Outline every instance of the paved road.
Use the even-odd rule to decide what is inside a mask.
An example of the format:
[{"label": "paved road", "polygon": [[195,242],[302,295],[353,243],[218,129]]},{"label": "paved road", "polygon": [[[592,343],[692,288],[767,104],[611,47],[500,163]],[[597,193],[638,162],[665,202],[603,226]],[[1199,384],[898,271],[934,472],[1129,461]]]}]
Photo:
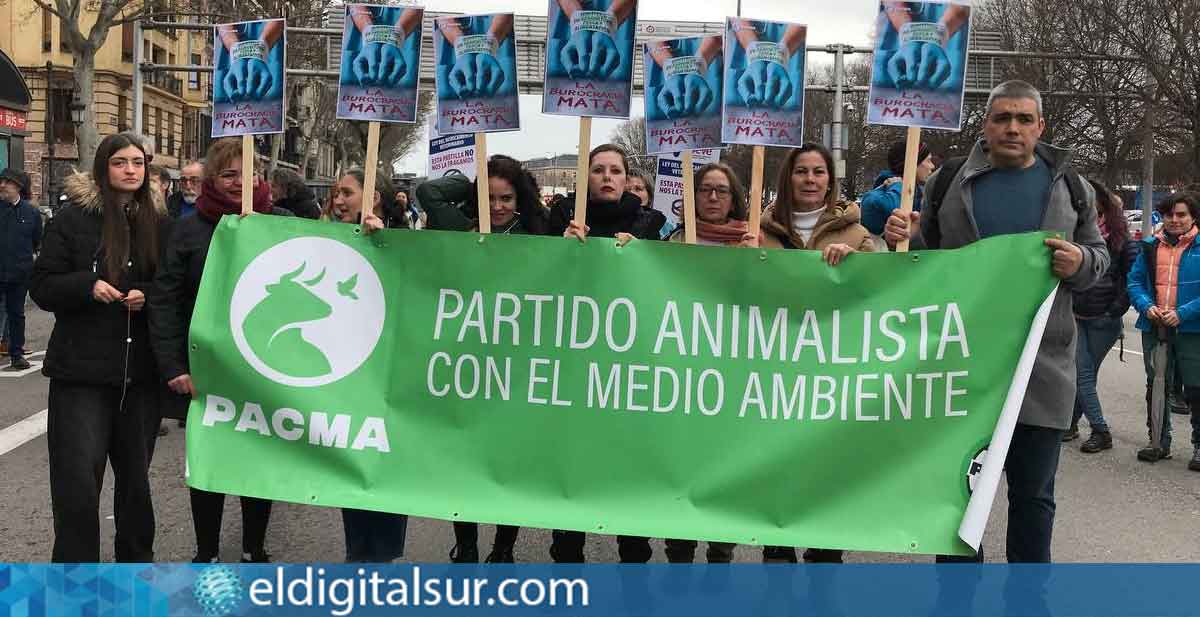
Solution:
[{"label": "paved road", "polygon": [[[1128,351],[1122,364],[1115,348],[1101,370],[1101,395],[1115,438],[1114,450],[1089,456],[1078,452],[1078,442],[1065,446],[1058,476],[1058,516],[1054,540],[1055,560],[1074,562],[1193,562],[1200,553],[1200,473],[1186,470],[1188,424],[1185,416],[1173,416],[1176,438],[1176,459],[1152,465],[1137,462],[1133,452],[1146,442],[1144,422],[1144,375],[1140,356]],[[45,437],[41,435],[0,456],[0,562],[43,561],[48,559],[52,537]],[[156,547],[158,560],[183,561],[192,558],[194,546],[187,492],[182,480],[184,436],[172,421],[170,434],[160,439],[150,476],[158,521]],[[343,553],[340,518],[336,510],[279,503],[274,509],[267,545],[276,560],[295,562],[341,560]],[[0,433],[46,408],[47,380],[36,372],[19,377],[0,372]],[[448,522],[416,518],[409,526],[408,558],[414,561],[444,561],[453,541]],[[984,545],[989,560],[1002,559],[1006,521],[1004,495],[998,497]],[[524,531],[516,552],[517,561],[547,560],[548,531]],[[235,560],[240,550],[237,499],[227,500],[222,559]],[[28,334],[34,349],[44,350],[53,318],[30,305]],[[588,560],[616,562],[615,540],[604,536],[589,536]],[[846,559],[858,562],[930,561],[927,557],[852,552]],[[111,520],[111,472],[102,501],[102,516]],[[736,556],[740,562],[759,559],[757,548],[739,547]],[[1139,338],[1128,318],[1126,328],[1132,350],[1140,351]],[[106,561],[111,559],[111,523],[104,525]],[[491,528],[482,533],[481,552],[485,554]],[[662,561],[661,544],[655,543],[655,561]],[[23,426],[36,425],[36,418]]]}]

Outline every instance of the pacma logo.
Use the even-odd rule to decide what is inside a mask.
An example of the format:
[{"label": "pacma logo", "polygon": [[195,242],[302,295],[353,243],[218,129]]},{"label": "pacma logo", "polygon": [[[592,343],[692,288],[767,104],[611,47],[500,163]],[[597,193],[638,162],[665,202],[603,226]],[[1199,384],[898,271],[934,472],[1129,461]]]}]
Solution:
[{"label": "pacma logo", "polygon": [[303,387],[322,386],[341,379],[356,370],[372,353],[382,331],[386,309],[382,286],[374,269],[358,252],[344,244],[326,238],[306,237],[285,241],[265,251],[251,262],[238,280],[230,307],[230,324],[238,349],[249,364],[263,376],[283,385]]}]

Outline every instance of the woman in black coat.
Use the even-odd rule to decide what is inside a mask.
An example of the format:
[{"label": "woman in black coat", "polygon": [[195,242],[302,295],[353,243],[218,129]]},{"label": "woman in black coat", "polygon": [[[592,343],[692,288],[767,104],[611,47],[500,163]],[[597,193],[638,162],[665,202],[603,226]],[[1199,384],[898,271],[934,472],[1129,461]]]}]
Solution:
[{"label": "woman in black coat", "polygon": [[613,238],[620,234],[627,234],[639,239],[660,239],[661,222],[655,217],[656,211],[643,209],[641,198],[626,190],[629,167],[626,152],[615,144],[604,144],[593,149],[589,155],[589,171],[586,219],[584,227],[580,228],[573,222],[577,196],[572,194],[554,204],[549,213],[549,234],[583,238],[588,236]]},{"label": "woman in black coat", "polygon": [[[150,330],[153,348],[161,375],[171,390],[181,397],[195,397],[188,360],[188,333],[204,266],[215,228],[221,217],[240,214],[241,174],[241,140],[234,138],[225,138],[212,142],[206,157],[205,176],[197,203],[196,215],[182,218],[175,226],[149,299],[151,309]],[[219,553],[219,537],[225,495],[192,488],[189,495],[198,550],[193,561],[199,563],[216,561]],[[266,562],[265,537],[271,509],[271,501],[250,497],[241,497],[243,523],[242,562]],[[291,214],[272,206],[267,183],[259,181],[253,189],[253,211],[262,214]]]},{"label": "woman in black coat", "polygon": [[141,145],[122,135],[111,135],[99,144],[91,176],[76,173],[63,183],[69,206],[61,209],[48,228],[30,282],[30,295],[40,307],[56,315],[43,370],[50,379],[47,434],[50,483],[55,536],[51,559],[55,562],[98,562],[100,557],[99,501],[107,459],[114,471],[115,559],[119,562],[152,562],[155,524],[148,477],[150,451],[159,423],[157,378],[147,332],[146,296],[160,262],[160,247],[169,230],[170,219],[161,200],[151,189],[147,176],[147,157]]}]

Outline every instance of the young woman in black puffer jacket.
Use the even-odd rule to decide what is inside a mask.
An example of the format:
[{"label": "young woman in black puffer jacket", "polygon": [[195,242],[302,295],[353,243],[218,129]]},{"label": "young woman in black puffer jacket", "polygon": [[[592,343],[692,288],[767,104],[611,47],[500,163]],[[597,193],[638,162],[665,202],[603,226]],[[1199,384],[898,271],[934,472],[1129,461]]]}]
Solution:
[{"label": "young woman in black puffer jacket", "polygon": [[1095,190],[1099,225],[1112,259],[1107,272],[1095,285],[1085,290],[1073,292],[1077,335],[1076,350],[1077,386],[1072,425],[1064,437],[1064,442],[1078,438],[1078,423],[1082,415],[1086,416],[1091,427],[1091,435],[1081,446],[1081,452],[1093,453],[1112,448],[1112,437],[1102,412],[1096,386],[1096,380],[1102,362],[1121,335],[1123,327],[1122,318],[1131,305],[1126,285],[1127,276],[1136,258],[1138,249],[1137,243],[1131,239],[1121,199],[1100,183],[1090,181]]},{"label": "young woman in black puffer jacket", "polygon": [[91,175],[75,174],[63,183],[69,206],[62,208],[50,224],[32,274],[29,294],[40,307],[56,316],[42,373],[50,378],[47,433],[50,486],[55,536],[51,559],[59,563],[98,562],[100,557],[99,503],[106,463],[114,470],[115,558],[117,562],[152,562],[155,525],[148,475],[150,450],[157,431],[159,382],[148,335],[146,298],[159,265],[171,220],[158,193],[151,190],[147,175],[147,157],[141,145],[121,134],[104,138],[97,150]]}]

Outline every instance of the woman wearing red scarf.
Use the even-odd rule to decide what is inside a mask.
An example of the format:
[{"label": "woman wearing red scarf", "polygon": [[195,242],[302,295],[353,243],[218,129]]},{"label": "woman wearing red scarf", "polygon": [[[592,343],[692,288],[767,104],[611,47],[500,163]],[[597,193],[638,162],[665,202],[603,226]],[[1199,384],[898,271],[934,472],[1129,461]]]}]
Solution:
[{"label": "woman wearing red scarf", "polygon": [[[184,405],[195,393],[188,364],[188,333],[201,277],[214,230],[222,216],[240,214],[242,185],[241,141],[235,137],[214,141],[207,153],[201,193],[196,202],[197,215],[183,218],[176,224],[149,298],[151,341],[162,376]],[[225,495],[190,488],[191,506],[198,549],[193,562],[215,562],[219,555],[219,536]],[[241,497],[241,508],[243,519],[242,562],[269,562],[264,546],[271,505],[269,500]],[[254,213],[290,215],[289,211],[273,208],[269,186],[257,177],[252,192]]]},{"label": "woman wearing red scarf", "polygon": [[[700,168],[695,175],[696,232],[697,244],[713,246],[757,246],[756,237],[748,232],[748,213],[746,192],[732,168],[722,163],[711,163]],[[682,226],[667,238],[673,242],[684,242],[684,230]]]}]

